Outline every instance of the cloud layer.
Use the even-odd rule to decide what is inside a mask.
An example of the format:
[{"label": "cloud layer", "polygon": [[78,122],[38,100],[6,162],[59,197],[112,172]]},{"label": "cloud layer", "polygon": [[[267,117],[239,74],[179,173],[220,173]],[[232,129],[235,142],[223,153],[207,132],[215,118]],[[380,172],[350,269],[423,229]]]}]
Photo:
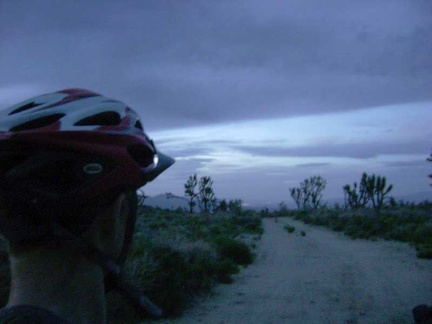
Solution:
[{"label": "cloud layer", "polygon": [[[313,175],[321,175],[328,179],[327,197],[342,197],[342,186],[358,180],[363,172],[374,173],[386,176],[395,186],[396,196],[418,191],[428,190],[428,165],[425,159],[431,147],[432,129],[427,125],[430,121],[432,102],[422,103],[390,106],[339,113],[281,119],[260,120],[181,129],[160,132],[156,132],[152,135],[159,140],[161,150],[169,152],[177,159],[176,170],[168,171],[179,176],[173,183],[172,189],[182,193],[182,185],[190,174],[212,175],[218,181],[222,191],[231,196],[241,192],[252,199],[264,202],[264,196],[288,200],[288,187],[299,185],[300,181]],[[241,186],[243,190],[239,192],[237,186]]]},{"label": "cloud layer", "polygon": [[99,1],[54,2],[50,1],[26,2],[2,1],[0,13],[1,67],[0,92],[2,104],[12,104],[17,99],[67,87],[86,87],[125,101],[143,114],[148,129],[163,129],[250,119],[284,117],[340,111],[383,105],[431,99],[432,69],[432,4],[428,1],[355,1],[335,0],[330,3],[319,1],[189,1]]}]

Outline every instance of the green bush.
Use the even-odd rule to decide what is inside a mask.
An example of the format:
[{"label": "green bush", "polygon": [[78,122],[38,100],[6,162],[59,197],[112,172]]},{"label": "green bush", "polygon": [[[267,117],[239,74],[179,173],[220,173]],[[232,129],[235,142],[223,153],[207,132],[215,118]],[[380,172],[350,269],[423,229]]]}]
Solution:
[{"label": "green bush", "polygon": [[154,279],[149,288],[149,292],[154,302],[162,308],[167,315],[175,316],[180,314],[180,310],[186,307],[191,293],[190,286],[190,267],[181,253],[168,247],[158,247],[153,250],[153,254],[154,258],[158,264],[157,272],[153,274]]},{"label": "green bush", "polygon": [[238,264],[237,264],[233,261],[229,259],[225,259],[220,262],[218,262],[215,266],[216,271],[217,269],[217,281],[220,283],[229,284],[233,282],[232,275],[239,273],[240,270]]},{"label": "green bush", "polygon": [[289,232],[287,233],[293,233],[295,231],[295,227],[289,225],[285,225],[284,228],[285,229]]},{"label": "green bush", "polygon": [[209,293],[217,282],[229,283],[232,281],[231,276],[239,271],[238,267],[232,260],[219,258],[217,254],[207,249],[205,245],[200,248],[195,247],[190,249],[176,250],[173,246],[150,242],[146,240],[138,240],[126,265],[126,272],[130,280],[144,287],[149,298],[164,310],[166,316],[170,317],[180,315],[184,309],[188,307],[193,297]]},{"label": "green bush", "polygon": [[261,210],[260,213],[260,217],[265,218],[272,217],[272,213],[270,212],[268,208],[265,208]]},{"label": "green bush", "polygon": [[349,218],[347,217],[340,217],[333,219],[333,221],[331,224],[331,228],[334,230],[339,232],[344,231],[346,227],[349,222]]},{"label": "green bush", "polygon": [[419,245],[416,247],[417,251],[417,256],[420,258],[428,259],[432,259],[432,244],[422,244],[424,245]]},{"label": "green bush", "polygon": [[[145,208],[141,209],[138,217],[134,242],[126,267],[125,271],[130,280],[145,288],[147,294],[156,304],[162,308],[168,317],[179,316],[195,297],[211,293],[213,287],[218,283],[231,283],[233,275],[240,271],[240,265],[245,266],[252,263],[254,256],[249,246],[238,239],[240,236],[249,235],[252,244],[254,238],[259,237],[263,231],[261,218],[255,213],[248,211],[244,211],[239,215],[233,215],[225,212],[203,215],[193,215],[180,211],[165,211]],[[120,306],[117,300],[109,308],[117,308],[117,313],[121,313],[126,322],[137,322],[133,314],[127,315],[127,306]]]},{"label": "green bush", "polygon": [[214,241],[216,248],[217,253],[218,252],[219,256],[222,260],[226,259],[230,260],[236,264],[246,266],[252,263],[254,259],[254,256],[249,247],[244,243],[231,238],[223,237],[217,237]]}]

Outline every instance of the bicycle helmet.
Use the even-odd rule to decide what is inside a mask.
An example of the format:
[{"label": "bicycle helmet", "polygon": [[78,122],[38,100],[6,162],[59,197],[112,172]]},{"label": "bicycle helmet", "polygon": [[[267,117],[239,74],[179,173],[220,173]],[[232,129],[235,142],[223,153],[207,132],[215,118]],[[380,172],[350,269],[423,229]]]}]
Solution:
[{"label": "bicycle helmet", "polygon": [[[79,237],[93,221],[92,216],[118,193],[137,189],[156,178],[162,172],[174,163],[173,159],[159,152],[144,131],[138,114],[122,102],[104,97],[94,92],[81,89],[67,89],[35,97],[24,101],[0,111],[0,198],[4,197],[8,213],[0,218],[0,232],[11,242],[31,245],[64,238]],[[111,282],[128,295],[136,295],[135,302],[141,305],[144,297],[126,288],[120,277],[121,266],[125,260],[127,251],[132,238],[136,212],[136,205],[130,211],[124,246],[118,260],[113,261],[103,252],[82,241],[80,245],[83,252],[91,257],[105,269]],[[76,210],[77,206],[94,206],[94,211],[83,215]]]},{"label": "bicycle helmet", "polygon": [[91,91],[76,89],[69,89],[35,97],[12,106],[0,112],[0,174],[9,191],[19,187],[18,197],[23,197],[23,187],[26,193],[25,199],[44,200],[60,199],[78,201],[90,200],[98,194],[115,189],[135,189],[154,179],[173,163],[172,159],[157,151],[155,145],[145,134],[139,117],[136,112],[120,101],[109,99]]}]

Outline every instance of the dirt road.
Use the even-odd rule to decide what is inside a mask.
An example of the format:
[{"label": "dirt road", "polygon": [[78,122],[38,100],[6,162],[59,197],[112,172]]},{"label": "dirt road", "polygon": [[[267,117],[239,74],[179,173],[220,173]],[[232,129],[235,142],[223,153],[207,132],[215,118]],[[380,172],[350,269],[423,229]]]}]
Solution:
[{"label": "dirt road", "polygon": [[[411,308],[421,303],[432,304],[432,260],[417,259],[413,248],[406,244],[381,241],[352,240],[340,234],[321,228],[305,225],[297,221],[282,218],[277,222],[273,219],[264,219],[265,232],[257,250],[257,259],[255,263],[242,271],[236,278],[232,285],[221,285],[216,292],[216,296],[200,302],[181,318],[171,323],[306,323],[412,323]],[[296,227],[295,233],[290,234],[282,227],[288,223]],[[306,236],[299,235],[302,230],[306,232]]]}]

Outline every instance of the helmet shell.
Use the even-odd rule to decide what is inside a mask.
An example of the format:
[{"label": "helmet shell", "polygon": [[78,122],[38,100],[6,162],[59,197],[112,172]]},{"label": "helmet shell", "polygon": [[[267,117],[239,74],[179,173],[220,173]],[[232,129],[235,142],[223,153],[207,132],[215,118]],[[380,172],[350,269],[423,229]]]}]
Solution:
[{"label": "helmet shell", "polygon": [[[104,97],[94,92],[81,89],[68,89],[35,97],[7,108],[0,112],[0,155],[3,161],[0,165],[0,177],[9,191],[18,188],[37,198],[48,198],[52,199],[65,198],[76,200],[88,200],[107,191],[113,190],[136,189],[151,181],[172,164],[174,160],[158,152],[152,140],[145,134],[138,114],[122,102]],[[67,179],[71,180],[70,186]]]}]

